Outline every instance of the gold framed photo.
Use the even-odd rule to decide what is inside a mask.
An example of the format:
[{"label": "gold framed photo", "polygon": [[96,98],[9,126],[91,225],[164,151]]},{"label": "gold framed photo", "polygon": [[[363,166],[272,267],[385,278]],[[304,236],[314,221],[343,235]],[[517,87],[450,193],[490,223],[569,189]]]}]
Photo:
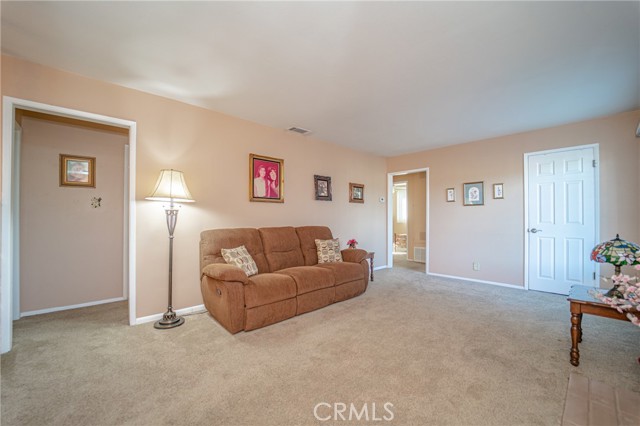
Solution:
[{"label": "gold framed photo", "polygon": [[249,167],[250,171],[249,184],[249,195],[250,201],[284,203],[284,160],[255,154],[250,154],[250,162]]},{"label": "gold framed photo", "polygon": [[96,184],[95,177],[96,161],[96,157],[88,157],[65,154],[60,154],[59,163],[60,161],[60,186],[85,187],[95,188]]},{"label": "gold framed photo", "polygon": [[353,183],[349,183],[349,202],[356,203],[364,203],[364,185],[362,184]]}]

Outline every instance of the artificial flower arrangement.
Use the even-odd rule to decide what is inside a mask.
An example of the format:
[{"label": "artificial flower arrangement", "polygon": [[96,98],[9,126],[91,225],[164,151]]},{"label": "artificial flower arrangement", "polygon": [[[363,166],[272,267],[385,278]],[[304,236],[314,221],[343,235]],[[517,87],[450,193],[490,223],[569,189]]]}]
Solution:
[{"label": "artificial flower arrangement", "polygon": [[357,244],[358,244],[357,240],[353,239],[351,239],[347,241],[347,246],[348,244],[349,248],[356,248]]},{"label": "artificial flower arrangement", "polygon": [[[615,286],[622,297],[608,297],[597,291],[592,291],[591,294],[599,300],[613,307],[620,313],[626,313],[627,318],[635,325],[640,327],[640,285],[638,285],[638,277],[632,277],[621,274],[617,275],[613,274],[611,278]],[[635,269],[640,271],[640,265],[636,265]],[[605,277],[603,281],[608,281]]]}]

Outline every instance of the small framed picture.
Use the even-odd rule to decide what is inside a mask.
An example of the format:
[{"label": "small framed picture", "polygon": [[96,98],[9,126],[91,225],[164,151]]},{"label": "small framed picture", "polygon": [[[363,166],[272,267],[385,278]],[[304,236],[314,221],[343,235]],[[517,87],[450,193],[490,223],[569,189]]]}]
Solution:
[{"label": "small framed picture", "polygon": [[473,182],[469,183],[463,183],[463,198],[464,196],[463,205],[465,206],[469,206],[484,205],[484,189],[483,182]]},{"label": "small framed picture", "polygon": [[364,185],[362,184],[353,183],[349,183],[349,202],[356,203],[364,203]]},{"label": "small framed picture", "polygon": [[315,200],[332,201],[331,177],[326,176],[314,175],[315,196]]},{"label": "small framed picture", "polygon": [[250,158],[249,171],[250,175],[249,182],[249,195],[250,201],[284,203],[284,160],[255,154],[250,154]]},{"label": "small framed picture", "polygon": [[493,184],[493,198],[496,199],[502,199],[504,198],[503,191],[503,184],[501,183],[495,183],[497,184]]},{"label": "small framed picture", "polygon": [[455,189],[453,188],[447,188],[446,191],[446,201],[449,202],[455,202]]},{"label": "small framed picture", "polygon": [[59,158],[60,180],[60,186],[84,187],[95,188],[95,177],[96,157],[87,157],[64,154],[60,154]]}]

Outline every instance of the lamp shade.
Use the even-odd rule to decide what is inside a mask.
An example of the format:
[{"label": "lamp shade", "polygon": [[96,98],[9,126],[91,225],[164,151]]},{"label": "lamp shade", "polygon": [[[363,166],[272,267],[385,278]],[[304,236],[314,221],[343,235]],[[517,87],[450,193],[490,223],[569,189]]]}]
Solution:
[{"label": "lamp shade", "polygon": [[601,243],[595,246],[591,254],[591,260],[601,263],[609,263],[618,266],[640,264],[640,246],[634,243],[626,241],[620,238],[617,234],[615,239]]},{"label": "lamp shade", "polygon": [[155,188],[151,194],[145,198],[148,200],[157,201],[182,202],[194,202],[186,184],[183,173],[179,171],[171,169],[164,169],[160,171],[160,175],[156,183]]}]

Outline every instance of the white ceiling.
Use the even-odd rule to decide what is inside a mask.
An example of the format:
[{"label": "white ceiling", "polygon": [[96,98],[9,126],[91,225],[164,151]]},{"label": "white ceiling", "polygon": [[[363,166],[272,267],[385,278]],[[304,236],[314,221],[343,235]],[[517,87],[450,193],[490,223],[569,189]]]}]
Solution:
[{"label": "white ceiling", "polygon": [[312,130],[314,137],[355,149],[389,156],[573,122],[640,108],[640,2],[178,2],[2,2],[2,52],[31,61],[193,104],[278,128],[297,126]]}]

